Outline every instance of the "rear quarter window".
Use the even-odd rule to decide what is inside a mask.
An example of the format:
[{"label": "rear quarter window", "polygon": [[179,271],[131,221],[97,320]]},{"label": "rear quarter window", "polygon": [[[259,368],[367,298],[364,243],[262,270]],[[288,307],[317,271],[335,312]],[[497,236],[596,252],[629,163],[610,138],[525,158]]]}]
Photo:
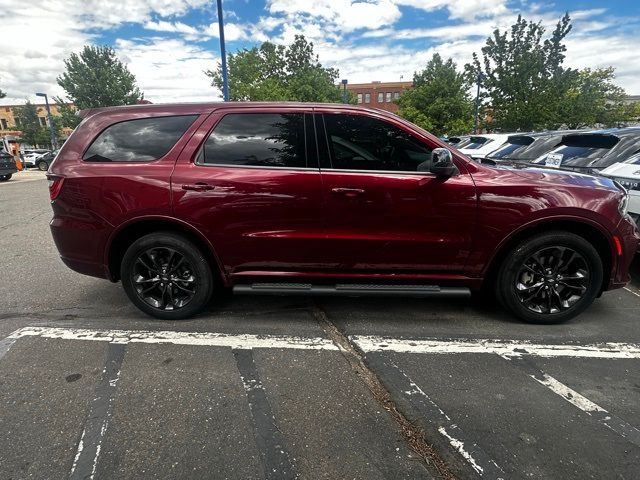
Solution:
[{"label": "rear quarter window", "polygon": [[198,115],[154,117],[123,121],[110,126],[100,133],[83,156],[83,161],[94,162],[115,162],[148,161],[156,160],[166,155],[196,119]]}]

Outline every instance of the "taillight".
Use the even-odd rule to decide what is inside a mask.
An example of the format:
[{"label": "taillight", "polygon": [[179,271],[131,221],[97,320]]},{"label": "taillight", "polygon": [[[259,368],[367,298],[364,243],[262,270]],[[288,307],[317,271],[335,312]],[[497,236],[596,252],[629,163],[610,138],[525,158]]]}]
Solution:
[{"label": "taillight", "polygon": [[64,180],[64,177],[49,174],[47,175],[50,198],[52,202],[57,198],[61,191]]}]

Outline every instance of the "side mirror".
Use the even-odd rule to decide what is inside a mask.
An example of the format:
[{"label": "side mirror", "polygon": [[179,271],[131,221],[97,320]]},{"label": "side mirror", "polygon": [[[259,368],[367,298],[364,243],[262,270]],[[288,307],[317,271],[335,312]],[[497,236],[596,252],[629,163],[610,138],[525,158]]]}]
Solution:
[{"label": "side mirror", "polygon": [[453,160],[451,151],[445,148],[437,148],[433,150],[430,171],[432,173],[439,177],[447,178],[458,174],[459,172]]}]

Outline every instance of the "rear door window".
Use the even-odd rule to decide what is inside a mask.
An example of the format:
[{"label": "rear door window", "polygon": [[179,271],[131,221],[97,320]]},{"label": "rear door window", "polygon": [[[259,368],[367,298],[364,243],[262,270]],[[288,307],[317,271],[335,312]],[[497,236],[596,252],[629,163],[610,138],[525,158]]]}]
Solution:
[{"label": "rear door window", "polygon": [[196,164],[261,167],[308,168],[305,141],[305,113],[229,113],[224,116],[213,129],[196,160]]},{"label": "rear door window", "polygon": [[153,117],[148,118],[129,120],[114,124],[105,129],[94,141],[84,155],[83,160],[90,162],[108,162],[151,161],[156,160],[167,154],[195,120],[197,115]]}]

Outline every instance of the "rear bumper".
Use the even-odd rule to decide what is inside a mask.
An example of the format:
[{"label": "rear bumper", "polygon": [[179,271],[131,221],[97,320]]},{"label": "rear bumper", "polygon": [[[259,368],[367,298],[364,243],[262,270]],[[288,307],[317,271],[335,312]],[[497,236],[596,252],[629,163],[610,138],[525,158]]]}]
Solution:
[{"label": "rear bumper", "polygon": [[93,216],[89,216],[85,219],[74,218],[56,215],[51,221],[50,226],[53,239],[62,260],[67,266],[76,272],[95,277],[109,279],[108,269],[104,262],[104,251],[106,240],[112,228],[107,222]]}]

